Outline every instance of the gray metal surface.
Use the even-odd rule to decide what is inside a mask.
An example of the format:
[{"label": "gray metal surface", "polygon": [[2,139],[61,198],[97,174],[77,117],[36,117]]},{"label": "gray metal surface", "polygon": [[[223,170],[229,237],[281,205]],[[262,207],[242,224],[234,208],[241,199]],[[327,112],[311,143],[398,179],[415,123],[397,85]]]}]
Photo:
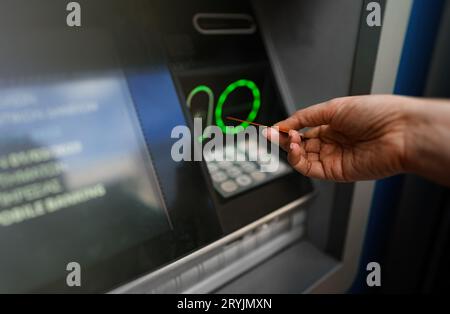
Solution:
[{"label": "gray metal surface", "polygon": [[[308,292],[315,293],[333,293],[346,292],[352,283],[357,272],[365,235],[366,226],[370,209],[375,182],[371,181],[359,182],[355,185],[354,197],[351,209],[350,221],[347,234],[344,254],[341,266],[328,274],[308,290]],[[373,81],[372,92],[374,94],[382,93],[389,94],[393,93],[397,74],[398,67],[409,20],[412,4],[412,0],[388,0],[386,4],[385,16],[383,21],[383,25]]]},{"label": "gray metal surface", "polygon": [[258,15],[259,23],[269,49],[269,53],[277,74],[285,101],[291,111],[339,96],[345,96],[349,93],[358,34],[362,1],[334,0],[318,0],[310,1],[288,0],[278,1],[262,0],[253,2]]},{"label": "gray metal surface", "polygon": [[[354,58],[356,54],[359,27],[362,5],[362,1],[334,0],[317,0],[311,1],[285,0],[281,2],[269,0],[257,0],[253,3],[278,84],[288,111],[292,112],[310,105],[337,97],[349,95],[351,88]],[[308,235],[312,242],[322,249],[326,249],[329,235],[332,211],[334,206],[336,184],[323,181],[315,181],[316,188],[320,195],[310,209],[310,213],[308,217]]]},{"label": "gray metal surface", "polygon": [[[252,242],[254,239],[249,238],[238,244],[235,244],[234,251],[242,251],[242,248],[248,247],[249,249],[246,255],[235,261],[230,261],[230,264],[217,271],[204,280],[185,290],[184,293],[209,293],[237,278],[241,278],[243,274],[254,269],[260,269],[258,264],[265,261],[272,256],[276,256],[284,248],[297,241],[301,240],[304,235],[304,226],[298,226],[290,231],[273,238],[268,236],[264,245],[252,250],[246,242]],[[247,275],[243,276],[248,280],[249,279]],[[254,281],[255,285],[258,281]]]},{"label": "gray metal surface", "polygon": [[288,248],[280,254],[276,255],[248,273],[244,276],[238,278],[226,286],[216,291],[216,293],[254,293],[259,294],[274,293],[303,293],[322,276],[339,265],[336,260],[326,255],[309,242],[303,241],[296,244]]},{"label": "gray metal surface", "polygon": [[[314,195],[310,194],[290,203],[274,212],[235,232],[155,272],[151,273],[110,292],[113,293],[176,293],[185,291],[203,293],[210,292],[217,288],[217,284],[223,284],[232,280],[252,267],[254,267],[282,249],[303,237],[306,217],[304,210]],[[220,277],[216,277],[211,282],[211,277],[220,272]]]}]

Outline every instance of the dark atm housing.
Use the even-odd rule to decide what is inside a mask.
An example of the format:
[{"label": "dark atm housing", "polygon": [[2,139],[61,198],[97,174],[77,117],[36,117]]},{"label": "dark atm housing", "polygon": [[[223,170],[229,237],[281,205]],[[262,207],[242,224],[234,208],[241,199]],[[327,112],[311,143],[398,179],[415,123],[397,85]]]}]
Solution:
[{"label": "dark atm housing", "polygon": [[[309,204],[315,194],[315,183],[289,168],[285,154],[281,151],[279,172],[270,174],[259,171],[257,162],[176,162],[171,157],[172,146],[177,139],[172,137],[172,130],[179,125],[193,127],[193,118],[200,118],[204,126],[226,124],[234,127],[240,123],[227,120],[228,115],[245,121],[252,112],[256,123],[271,125],[285,118],[293,111],[280,72],[280,61],[274,53],[275,47],[268,36],[266,14],[270,9],[270,1],[188,0],[80,1],[83,12],[82,28],[67,28],[61,21],[61,12],[65,12],[65,3],[55,0],[34,4],[22,0],[7,3],[8,9],[0,11],[0,35],[6,39],[0,46],[0,128],[0,160],[4,161],[14,154],[27,154],[36,149],[49,153],[50,159],[13,168],[7,162],[0,165],[0,174],[9,180],[0,184],[0,250],[9,253],[0,260],[0,292],[233,292],[249,283],[226,286],[245,274],[254,279],[259,275],[250,271],[282,252],[292,253],[306,274],[323,274],[339,264],[341,257],[352,187],[340,187],[331,199],[342,205],[337,211],[309,210]],[[40,187],[53,182],[54,191],[32,201],[3,201],[2,196],[19,191],[30,184]],[[81,264],[83,283],[80,288],[66,285],[67,265],[70,261]],[[39,176],[33,181],[15,182],[17,172],[55,166],[54,175]],[[322,231],[331,230],[327,244],[312,245],[305,236],[321,237]],[[225,147],[224,152],[252,153],[235,143]],[[204,145],[208,140],[193,138],[194,145]],[[299,289],[304,290],[314,279],[305,280]],[[7,17],[5,12],[22,17],[14,20]],[[28,215],[17,217],[26,206]],[[58,204],[50,211],[47,204]],[[28,280],[19,280],[26,272]]]},{"label": "dark atm housing", "polygon": [[[164,45],[172,75],[187,119],[191,119],[199,110],[206,125],[207,117],[208,98],[206,94],[199,95],[193,100],[197,102],[189,108],[186,104],[189,94],[199,86],[209,87],[213,94],[214,107],[211,114],[215,123],[214,111],[218,104],[221,93],[232,84],[243,80],[255,83],[261,94],[261,102],[256,122],[266,125],[273,125],[287,116],[268,58],[250,3],[246,1],[232,2],[191,1],[183,3],[168,1],[160,1],[158,8]],[[298,174],[288,171],[284,176],[269,181],[262,185],[230,198],[225,198],[216,191],[210,191],[220,223],[225,233],[234,231],[311,192],[312,188],[310,181]],[[223,107],[222,119],[226,120],[226,116],[232,116],[245,120],[252,109],[252,93],[246,87],[233,90]],[[210,176],[206,175],[205,179],[210,187],[214,185]],[[224,121],[230,126],[236,123]]]}]

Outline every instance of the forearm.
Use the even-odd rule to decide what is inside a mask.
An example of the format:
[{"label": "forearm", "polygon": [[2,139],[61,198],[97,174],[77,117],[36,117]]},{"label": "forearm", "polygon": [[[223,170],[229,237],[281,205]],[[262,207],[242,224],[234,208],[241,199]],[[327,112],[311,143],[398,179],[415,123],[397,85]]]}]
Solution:
[{"label": "forearm", "polygon": [[450,187],[450,101],[446,100],[438,100],[416,99],[409,109],[411,119],[407,137],[407,163],[406,168],[409,171],[437,182]]}]

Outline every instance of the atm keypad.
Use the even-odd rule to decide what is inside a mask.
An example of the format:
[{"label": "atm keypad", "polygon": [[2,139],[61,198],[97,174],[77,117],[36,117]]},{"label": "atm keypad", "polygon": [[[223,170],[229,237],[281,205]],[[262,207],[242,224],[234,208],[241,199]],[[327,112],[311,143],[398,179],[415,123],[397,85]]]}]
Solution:
[{"label": "atm keypad", "polygon": [[241,186],[247,186],[251,184],[252,183],[252,179],[249,176],[245,175],[241,175],[243,176],[239,176],[236,180],[237,183]]},{"label": "atm keypad", "polygon": [[220,185],[221,190],[226,193],[231,193],[235,192],[238,188],[238,185],[233,181],[230,180],[225,182]]},{"label": "atm keypad", "polygon": [[253,172],[252,171],[251,176],[256,182],[259,182],[265,179],[266,176],[265,173],[261,172]]},{"label": "atm keypad", "polygon": [[[280,160],[277,168],[275,172],[261,172],[262,162],[253,160],[267,159],[270,155],[266,151],[259,149],[256,153],[259,156],[255,156],[255,152],[249,153],[245,150],[245,145],[239,144],[235,147],[227,147],[222,151],[217,151],[209,158],[204,157],[207,161],[207,165],[215,190],[221,195],[226,198],[234,196],[250,189],[268,182],[293,171],[284,161]],[[239,156],[235,161],[224,160],[219,162],[218,157],[221,153],[224,159]]]},{"label": "atm keypad", "polygon": [[232,167],[228,169],[227,168],[227,173],[230,177],[235,178],[240,177],[242,174],[242,170],[239,168],[235,166]]},{"label": "atm keypad", "polygon": [[211,176],[214,182],[216,182],[220,183],[227,180],[228,178],[226,174],[224,172],[220,171],[216,171],[211,174]]}]

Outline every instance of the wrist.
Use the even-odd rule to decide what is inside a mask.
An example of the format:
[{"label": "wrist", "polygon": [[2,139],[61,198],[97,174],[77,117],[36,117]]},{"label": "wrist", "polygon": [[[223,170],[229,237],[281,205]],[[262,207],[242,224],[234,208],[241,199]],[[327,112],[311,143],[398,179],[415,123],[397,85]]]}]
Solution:
[{"label": "wrist", "polygon": [[420,161],[421,151],[426,145],[426,141],[425,136],[428,132],[424,130],[424,126],[426,123],[426,118],[424,109],[424,105],[421,104],[414,101],[405,104],[405,152],[403,164],[405,172],[418,173],[420,166]]},{"label": "wrist", "polygon": [[404,112],[406,117],[404,127],[405,133],[404,160],[403,167],[405,172],[410,172],[428,178],[445,185],[450,186],[450,171],[448,166],[450,163],[450,146],[447,144],[450,137],[450,104],[447,100],[427,99],[409,99],[405,104]]}]

